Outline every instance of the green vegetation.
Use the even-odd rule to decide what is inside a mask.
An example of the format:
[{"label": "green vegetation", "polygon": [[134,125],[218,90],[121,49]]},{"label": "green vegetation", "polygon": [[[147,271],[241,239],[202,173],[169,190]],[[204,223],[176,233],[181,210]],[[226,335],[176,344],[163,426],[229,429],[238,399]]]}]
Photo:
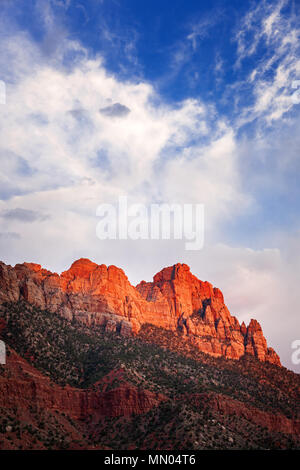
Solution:
[{"label": "green vegetation", "polygon": [[[8,346],[57,384],[83,388],[92,387],[97,381],[97,390],[101,391],[101,387],[106,391],[116,388],[125,380],[137,388],[162,394],[166,398],[159,406],[140,416],[111,418],[88,419],[85,423],[73,421],[62,413],[53,414],[31,408],[31,424],[26,424],[26,419],[6,410],[1,410],[0,431],[17,449],[24,444],[24,435],[31,444],[44,448],[80,448],[86,444],[115,449],[141,448],[152,449],[255,448],[299,447],[299,442],[288,435],[271,432],[240,417],[220,413],[199,405],[188,397],[199,394],[213,392],[233,398],[264,411],[284,414],[288,419],[297,415],[297,404],[299,400],[299,376],[270,364],[263,364],[251,357],[245,357],[239,361],[231,361],[210,357],[186,345],[180,336],[146,324],[137,337],[125,337],[115,333],[107,333],[99,327],[88,327],[76,322],[71,322],[54,313],[43,310],[23,302],[3,304],[0,308],[0,318],[5,320],[6,326],[2,335]],[[108,372],[123,369],[123,377],[115,374],[111,380],[105,380]],[[1,366],[0,375],[8,372]]]}]

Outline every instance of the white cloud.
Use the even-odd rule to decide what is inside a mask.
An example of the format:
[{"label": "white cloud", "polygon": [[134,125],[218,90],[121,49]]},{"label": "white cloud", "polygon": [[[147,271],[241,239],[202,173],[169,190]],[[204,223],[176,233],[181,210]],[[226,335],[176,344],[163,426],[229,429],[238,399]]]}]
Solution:
[{"label": "white cloud", "polygon": [[[2,59],[3,71],[9,81],[7,104],[1,108],[0,148],[2,165],[0,175],[2,194],[1,210],[15,211],[17,207],[23,210],[49,214],[52,219],[40,226],[37,220],[28,227],[20,226],[19,220],[9,220],[9,231],[21,233],[21,240],[8,256],[3,246],[2,256],[13,263],[25,255],[55,265],[54,258],[60,267],[66,251],[77,253],[86,240],[91,247],[97,247],[95,210],[100,202],[113,202],[121,194],[127,194],[134,201],[152,202],[176,199],[185,202],[205,203],[212,229],[246,200],[238,182],[236,162],[236,145],[234,132],[218,117],[213,106],[205,105],[199,100],[189,99],[174,107],[164,103],[148,82],[121,81],[107,72],[100,57],[91,57],[81,45],[65,39],[49,60],[27,35],[16,33],[3,39],[3,48],[6,52]],[[118,119],[112,119],[98,109],[111,109],[117,102],[130,111]],[[67,66],[63,65],[70,52],[77,59]]]},{"label": "white cloud", "polygon": [[292,98],[293,91],[292,82],[300,76],[299,42],[299,29],[297,20],[292,14],[283,14],[283,10],[287,5],[287,0],[280,0],[276,2],[261,1],[247,13],[235,37],[237,44],[237,58],[236,66],[240,67],[245,59],[255,55],[258,49],[261,48],[259,59],[253,69],[249,74],[247,81],[248,86],[251,86],[255,102],[244,110],[239,121],[239,126],[259,118],[269,124],[281,118],[293,108],[295,104]]},{"label": "white cloud", "polygon": [[223,15],[223,11],[219,9],[218,10],[214,9],[214,14],[206,15],[202,15],[200,21],[195,21],[189,26],[190,31],[187,36],[187,40],[191,42],[194,52],[197,48],[198,42],[201,42],[211,31],[214,26],[221,20]]},{"label": "white cloud", "polygon": [[218,259],[219,271],[215,278],[225,295],[225,300],[231,312],[238,316],[239,320],[248,323],[251,318],[255,318],[259,320],[262,326],[269,345],[275,348],[279,354],[283,364],[290,368],[296,368],[291,362],[291,342],[298,338],[300,325],[298,307],[300,300],[300,293],[296,286],[300,270],[300,260],[298,255],[300,246],[299,233],[289,236],[285,234],[277,240],[278,248],[274,249],[254,250],[242,248],[236,248],[220,245],[214,248],[214,252],[210,257],[211,261],[214,257]]},{"label": "white cloud", "polygon": [[[234,133],[216,118],[214,109],[196,100],[187,100],[173,109],[161,101],[150,85],[144,82],[121,82],[106,72],[100,57],[90,59],[87,52],[77,43],[65,41],[49,62],[30,39],[22,34],[7,38],[5,71],[15,67],[15,76],[10,81],[7,102],[1,113],[1,157],[6,164],[1,176],[2,184],[7,186],[6,195],[23,194],[24,204],[32,192],[40,202],[39,192],[67,187],[74,198],[76,191],[81,192],[81,184],[88,180],[93,186],[93,191],[102,198],[109,177],[111,187],[120,192],[136,192],[136,187],[144,182],[150,184],[154,180],[153,165],[162,158],[171,160],[174,173],[180,171],[185,160],[194,159],[193,165],[187,164],[187,179],[190,168],[200,178],[204,171],[207,179],[212,185],[217,173],[220,184],[219,194],[211,210],[222,215],[223,209],[218,208],[218,198],[232,199],[233,195],[238,195],[240,190],[237,186],[234,157],[226,147],[228,141],[234,146]],[[115,102],[131,110],[121,119],[110,119],[98,109],[109,109]],[[63,58],[71,51],[79,52],[77,61],[70,69],[62,67]],[[214,161],[223,150],[224,156],[222,163],[224,167],[222,175]],[[27,172],[22,171],[16,172],[16,167],[20,161],[28,168]],[[181,187],[189,193],[189,181],[183,179]],[[220,187],[224,176],[228,188]],[[106,166],[101,162],[101,155],[106,157]],[[21,55],[25,43],[27,55]],[[96,195],[89,199],[96,205]],[[206,198],[204,192],[196,197]],[[14,205],[15,201],[11,200],[7,205]],[[13,176],[16,180],[9,186]]]}]

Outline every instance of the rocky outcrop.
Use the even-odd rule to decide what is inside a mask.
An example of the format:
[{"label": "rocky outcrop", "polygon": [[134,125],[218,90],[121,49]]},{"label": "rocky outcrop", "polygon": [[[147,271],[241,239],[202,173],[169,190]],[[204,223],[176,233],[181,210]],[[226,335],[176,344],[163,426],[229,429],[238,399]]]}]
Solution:
[{"label": "rocky outcrop", "polygon": [[268,348],[259,323],[252,319],[248,327],[244,324],[240,325],[237,319],[231,315],[225,304],[222,292],[211,284],[200,280],[190,272],[190,268],[184,263],[165,268],[154,276],[153,282],[142,282],[135,287],[131,285],[123,270],[114,266],[98,265],[84,258],[74,262],[68,270],[59,275],[42,268],[37,264],[29,263],[17,264],[14,268],[0,262],[0,302],[25,300],[41,308],[55,312],[69,319],[75,318],[89,326],[100,325],[107,331],[117,331],[123,334],[138,333],[142,325],[148,323],[172,331],[181,332],[183,337],[197,346],[199,350],[212,355],[234,359],[238,359],[246,353],[253,355],[260,360],[280,365],[280,359],[272,348]]},{"label": "rocky outcrop", "polygon": [[[0,408],[13,409],[18,409],[20,414],[22,410],[27,410],[33,405],[37,410],[60,411],[75,419],[84,419],[90,416],[94,418],[138,415],[146,413],[165,399],[163,395],[146,390],[136,388],[125,380],[122,370],[113,371],[90,388],[86,389],[80,389],[68,386],[62,387],[54,383],[10,349],[4,374],[0,375]],[[107,387],[117,380],[119,383],[115,388]]]},{"label": "rocky outcrop", "polygon": [[296,435],[300,435],[300,421],[297,419],[291,419],[278,412],[274,413],[263,411],[244,402],[240,401],[219,393],[210,392],[191,395],[187,396],[188,402],[200,409],[209,409],[228,416],[234,416],[245,419],[245,420],[266,428],[270,431]]}]

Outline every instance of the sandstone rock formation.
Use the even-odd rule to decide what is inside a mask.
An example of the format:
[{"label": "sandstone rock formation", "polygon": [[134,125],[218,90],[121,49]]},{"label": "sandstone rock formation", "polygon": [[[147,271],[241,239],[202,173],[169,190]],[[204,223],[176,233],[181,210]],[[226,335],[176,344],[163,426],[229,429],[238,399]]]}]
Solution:
[{"label": "sandstone rock formation", "polygon": [[114,266],[98,265],[87,259],[81,259],[74,262],[71,267],[60,275],[49,271],[36,264],[30,263],[17,264],[14,268],[0,262],[0,302],[24,300],[39,307],[59,314],[71,320],[74,318],[88,325],[102,325],[106,330],[119,332],[126,335],[131,333],[137,334],[143,324],[148,323],[173,331],[180,331],[185,339],[196,345],[199,350],[212,355],[234,359],[238,359],[246,353],[253,355],[261,361],[265,361],[280,365],[280,360],[273,348],[268,348],[259,323],[252,319],[248,327],[244,324],[240,325],[237,319],[231,315],[224,302],[223,293],[209,283],[200,280],[190,272],[190,268],[184,263],[165,268],[154,276],[153,282],[142,282],[135,287],[131,285],[123,270]]},{"label": "sandstone rock formation", "polygon": [[294,434],[299,435],[300,431],[300,420],[288,418],[279,412],[273,413],[262,411],[248,404],[245,407],[245,403],[222,394],[212,392],[206,393],[191,395],[187,397],[190,403],[192,403],[200,408],[214,409],[216,411],[228,416],[237,416],[262,427],[265,427],[271,431],[278,431],[289,434]]},{"label": "sandstone rock formation", "polygon": [[[113,371],[90,388],[86,389],[80,389],[68,386],[61,387],[50,380],[12,350],[9,354],[5,374],[0,376],[0,406],[9,409],[27,410],[33,404],[39,410],[46,409],[52,412],[56,410],[65,413],[73,419],[84,419],[91,415],[95,418],[105,417],[129,416],[145,413],[165,399],[163,395],[146,390],[138,389],[123,378],[123,370]],[[120,383],[117,388],[106,390],[106,386],[111,384],[116,377]]]}]

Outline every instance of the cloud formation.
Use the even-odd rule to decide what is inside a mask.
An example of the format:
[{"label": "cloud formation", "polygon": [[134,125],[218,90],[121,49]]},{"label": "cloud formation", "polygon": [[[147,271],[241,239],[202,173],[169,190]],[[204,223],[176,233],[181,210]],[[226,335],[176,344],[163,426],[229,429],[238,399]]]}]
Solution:
[{"label": "cloud formation", "polygon": [[39,213],[39,212],[31,210],[20,208],[17,208],[13,209],[4,210],[0,213],[0,217],[6,220],[16,220],[21,222],[30,223],[37,221],[43,221],[48,219],[49,215]]},{"label": "cloud formation", "polygon": [[299,23],[294,14],[283,13],[284,8],[290,5],[287,0],[281,0],[274,2],[263,0],[246,14],[236,34],[235,39],[237,43],[237,57],[236,66],[240,67],[247,58],[255,56],[260,48],[260,55],[255,67],[250,72],[247,79],[247,83],[253,93],[253,104],[243,111],[241,122],[246,122],[261,118],[268,124],[280,119],[294,107],[295,103],[292,98],[293,91],[292,84],[300,75],[300,66]]},{"label": "cloud formation", "polygon": [[100,109],[99,112],[104,115],[108,117],[123,117],[127,116],[130,112],[130,109],[126,106],[122,104],[118,103],[113,104]]},{"label": "cloud formation", "polygon": [[13,232],[0,232],[0,239],[3,240],[11,240],[20,239],[20,234]]}]

